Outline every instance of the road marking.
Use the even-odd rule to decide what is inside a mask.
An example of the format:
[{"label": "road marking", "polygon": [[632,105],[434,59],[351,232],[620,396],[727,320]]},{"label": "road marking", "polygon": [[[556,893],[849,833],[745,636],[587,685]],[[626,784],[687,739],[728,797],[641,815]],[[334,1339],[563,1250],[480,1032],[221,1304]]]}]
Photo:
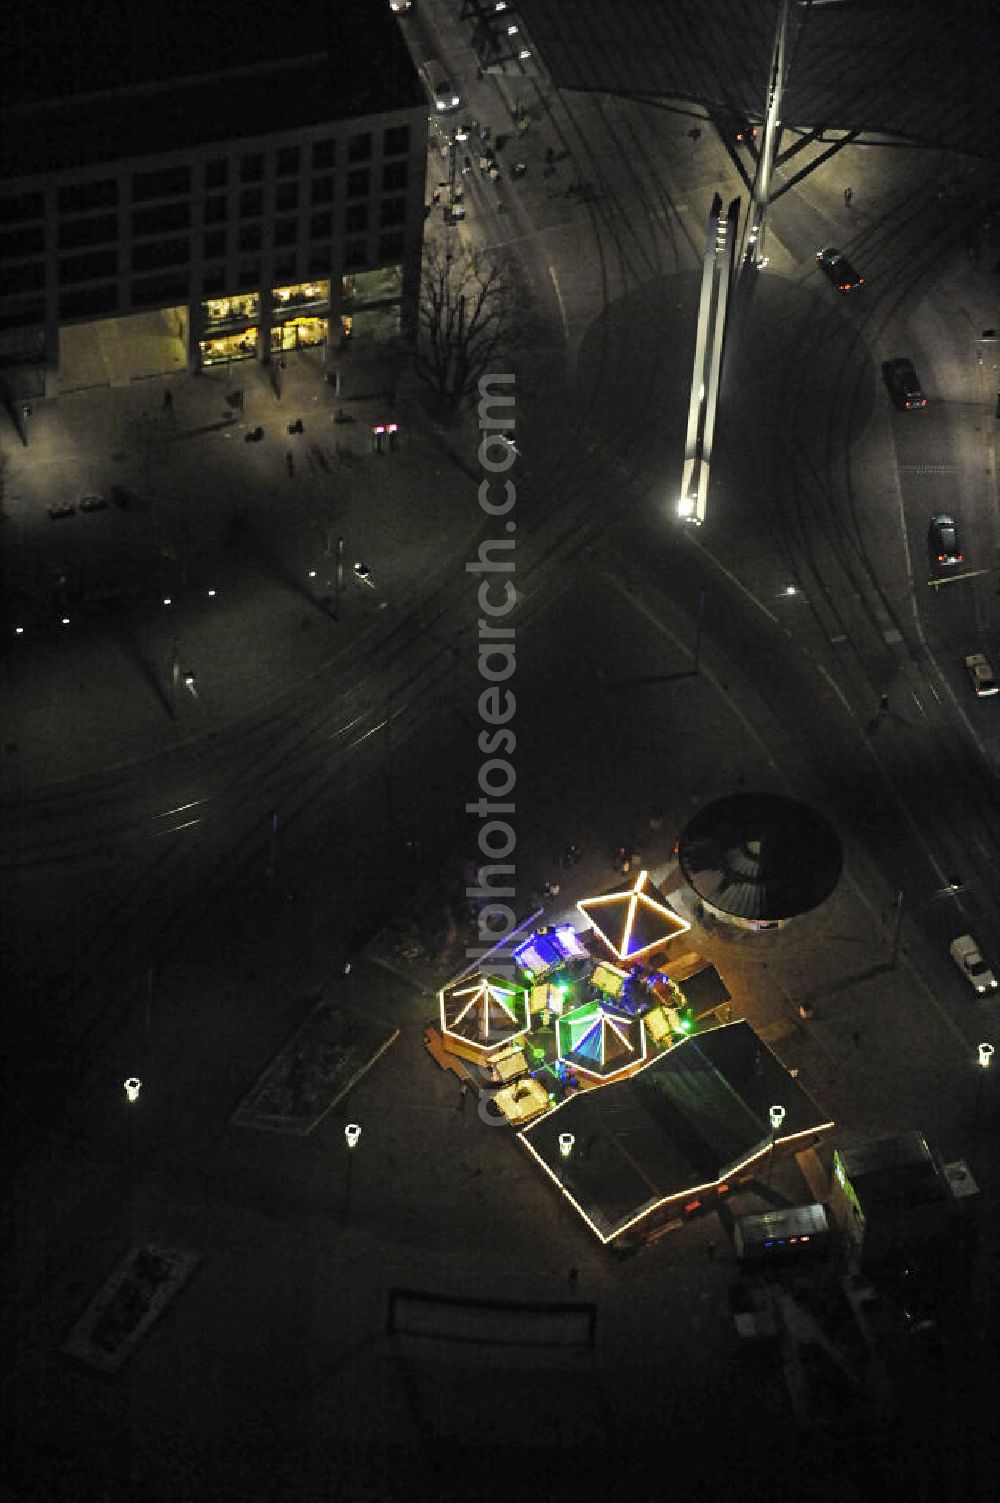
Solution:
[{"label": "road marking", "polygon": [[553,265],[549,264],[548,269],[550,277],[557,300],[563,327],[564,337],[568,343],[570,338],[565,308],[557,275]]},{"label": "road marking", "polygon": [[714,565],[749,600],[775,625],[779,624],[777,617],[700,541],[689,534],[689,542],[697,548],[711,560]]},{"label": "road marking", "polygon": [[898,469],[899,473],[916,474],[957,474],[957,467],[948,465],[899,465]]}]

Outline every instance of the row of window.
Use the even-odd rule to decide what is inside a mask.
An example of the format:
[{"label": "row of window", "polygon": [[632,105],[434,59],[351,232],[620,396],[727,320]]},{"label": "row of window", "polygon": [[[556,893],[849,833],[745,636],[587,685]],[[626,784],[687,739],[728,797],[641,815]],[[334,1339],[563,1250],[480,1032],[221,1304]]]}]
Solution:
[{"label": "row of window", "polygon": [[[273,210],[266,206],[261,189],[242,189],[235,205],[224,194],[205,199],[202,218],[207,225],[222,224],[236,216],[245,219],[260,218],[267,212],[284,213],[299,208],[303,198],[300,182],[277,183],[273,198]],[[81,219],[62,220],[58,227],[58,248],[62,250],[117,241],[119,234],[118,218],[113,214],[104,213]],[[189,201],[133,209],[130,226],[134,236],[162,234],[191,227],[192,209]],[[0,260],[15,260],[43,252],[45,231],[41,225],[20,227],[0,235]],[[382,172],[382,192],[404,190],[408,182],[407,161],[388,165]],[[332,177],[312,178],[308,191],[308,202],[315,206],[334,202],[334,181]],[[347,187],[349,200],[368,196],[370,187],[368,168],[349,173]],[[382,225],[400,223],[405,216],[405,199],[383,201],[380,212]],[[358,229],[367,227],[367,205],[352,204],[347,211],[349,226]]]},{"label": "row of window", "polygon": [[[172,301],[187,302],[190,295],[188,274],[175,267],[167,271],[167,262],[152,255],[141,264],[133,260],[132,271],[160,271],[160,275],[134,278],[130,294],[132,307],[161,306]],[[327,244],[310,246],[306,254],[286,250],[272,259],[271,274],[277,282],[290,282],[300,275],[330,277],[332,248]],[[64,318],[112,312],[118,307],[119,290],[115,282],[99,286],[68,288],[59,293],[59,315]],[[260,261],[241,262],[235,270],[223,264],[206,267],[201,278],[203,294],[208,296],[229,290],[253,290],[262,282]],[[69,280],[90,280],[117,275],[115,251],[71,259],[77,263]],[[8,278],[7,290],[12,293],[42,289],[43,267],[36,265],[18,269],[16,282]],[[343,271],[359,271],[371,264],[367,240],[348,242],[343,257]],[[395,232],[380,236],[379,263],[389,265],[403,260],[404,236]],[[0,320],[0,327],[44,321],[44,310],[40,304],[16,310]]]},{"label": "row of window", "polygon": [[[204,164],[200,170],[184,164],[132,174],[130,187],[132,202],[191,195],[196,189],[209,190],[261,182],[265,175],[265,154],[255,153],[240,157],[238,164],[222,158]],[[297,177],[307,168],[314,172],[336,166],[336,140],[313,142],[311,147],[289,146],[274,149],[273,156],[275,178]],[[112,178],[95,182],[65,185],[58,190],[57,203],[59,214],[84,213],[116,206],[119,198],[119,180]],[[38,191],[0,198],[0,223],[15,224],[44,218],[44,195]],[[404,124],[382,131],[382,158],[408,156],[411,130]],[[348,138],[346,160],[351,166],[373,160],[374,134],[368,130]],[[383,186],[386,191],[405,186],[406,161],[383,165]],[[349,195],[367,193],[370,168],[363,168],[363,179],[355,170],[348,173]]]},{"label": "row of window", "polygon": [[[60,257],[58,265],[59,282],[63,284],[117,275],[118,265],[117,245],[95,249]],[[132,246],[131,265],[134,272],[184,263],[191,258],[191,239],[186,236],[161,237]],[[274,245],[280,247],[296,245],[302,240],[328,241],[333,233],[333,210],[323,210],[309,214],[307,221],[297,218],[277,219],[274,224]],[[233,248],[243,253],[260,251],[262,244],[262,225],[254,223],[241,226],[231,237],[225,229],[208,231],[202,237],[202,257],[207,260],[221,259]],[[4,274],[8,292],[21,292],[45,286],[45,263],[35,261],[9,267]],[[385,229],[404,224],[406,216],[406,199],[386,199],[380,205],[379,228]],[[348,205],[345,218],[345,229],[348,234],[364,234],[370,229],[368,204]]]}]

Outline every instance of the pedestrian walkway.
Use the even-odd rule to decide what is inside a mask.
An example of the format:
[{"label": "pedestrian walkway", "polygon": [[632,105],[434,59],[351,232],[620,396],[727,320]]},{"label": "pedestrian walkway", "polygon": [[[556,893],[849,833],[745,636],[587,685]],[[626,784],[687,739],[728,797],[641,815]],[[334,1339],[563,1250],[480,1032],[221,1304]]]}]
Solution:
[{"label": "pedestrian walkway", "polygon": [[[0,788],[37,786],[142,758],[241,719],[313,675],[394,614],[482,524],[469,472],[476,441],[473,417],[450,430],[432,428],[415,393],[345,402],[324,382],[316,351],[288,357],[279,401],[265,371],[255,368],[75,392],[37,409],[28,446],[10,447],[5,500],[5,566],[10,606],[0,660],[5,702]],[[399,422],[398,448],[374,451],[371,426],[389,420]],[[358,560],[369,568],[370,586],[354,575]],[[68,513],[54,521],[51,508],[62,504]],[[259,443],[244,442],[255,429],[264,431]]]}]

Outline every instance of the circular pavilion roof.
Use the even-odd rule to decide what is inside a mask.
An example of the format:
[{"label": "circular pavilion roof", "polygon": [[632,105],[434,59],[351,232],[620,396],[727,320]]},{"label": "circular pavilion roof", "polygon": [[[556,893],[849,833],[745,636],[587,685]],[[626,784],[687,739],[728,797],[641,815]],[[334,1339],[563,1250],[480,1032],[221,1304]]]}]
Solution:
[{"label": "circular pavilion roof", "polygon": [[744,921],[779,922],[811,910],[825,900],[836,887],[844,863],[839,839],[825,819],[805,804],[781,795],[748,792],[718,799],[695,814],[681,834],[678,846],[679,863],[685,879],[706,905]]}]

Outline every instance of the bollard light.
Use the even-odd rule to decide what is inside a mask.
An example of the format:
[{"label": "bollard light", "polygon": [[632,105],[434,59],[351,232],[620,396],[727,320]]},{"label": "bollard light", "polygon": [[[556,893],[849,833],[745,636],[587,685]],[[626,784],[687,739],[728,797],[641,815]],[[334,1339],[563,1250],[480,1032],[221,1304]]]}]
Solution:
[{"label": "bollard light", "polygon": [[558,1140],[560,1155],[567,1160],[572,1152],[575,1141],[575,1137],[573,1133],[569,1132],[561,1132]]},{"label": "bollard light", "polygon": [[990,1068],[992,1057],[995,1051],[994,1045],[989,1042],[980,1042],[977,1047],[978,1049],[978,1065],[985,1070]]},{"label": "bollard light", "polygon": [[346,1125],[344,1130],[347,1147],[352,1150],[357,1147],[361,1134],[361,1126],[355,1123],[351,1123]]},{"label": "bollard light", "polygon": [[776,1104],[769,1107],[769,1112],[770,1122],[772,1133],[777,1133],[781,1126],[786,1115],[786,1109],[781,1105]]},{"label": "bollard light", "polygon": [[127,1099],[130,1103],[134,1103],[138,1098],[141,1087],[141,1080],[137,1077],[127,1077],[123,1083],[125,1092]]}]

